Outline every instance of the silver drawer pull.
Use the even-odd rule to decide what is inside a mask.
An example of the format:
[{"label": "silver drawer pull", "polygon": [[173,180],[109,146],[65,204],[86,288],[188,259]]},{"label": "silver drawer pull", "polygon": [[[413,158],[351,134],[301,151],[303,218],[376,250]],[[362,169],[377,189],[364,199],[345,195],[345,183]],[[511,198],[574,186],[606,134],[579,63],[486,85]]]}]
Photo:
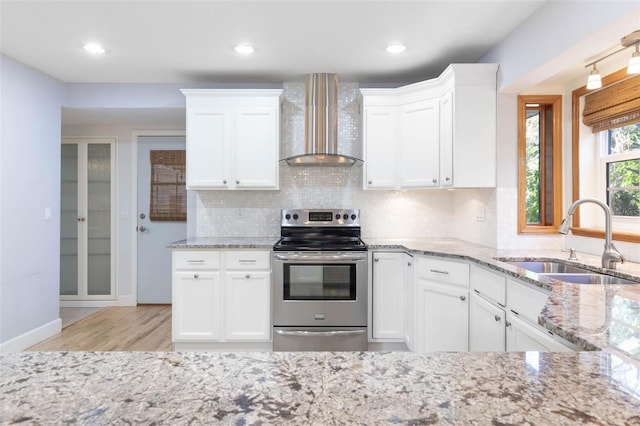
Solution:
[{"label": "silver drawer pull", "polygon": [[275,330],[275,333],[280,335],[287,336],[310,337],[325,337],[348,336],[352,336],[364,334],[366,331],[362,329],[357,330],[347,330],[327,331],[323,332],[305,331],[295,331],[279,330]]},{"label": "silver drawer pull", "polygon": [[204,260],[187,260],[187,263],[203,263],[206,261]]},{"label": "silver drawer pull", "polygon": [[251,278],[250,274],[246,274],[245,277],[246,279],[250,279]]},{"label": "silver drawer pull", "polygon": [[199,277],[199,275],[198,274],[194,274],[193,278],[194,276],[194,279],[198,279]]},{"label": "silver drawer pull", "polygon": [[465,301],[466,300],[466,296],[463,295],[459,296],[459,297],[461,301]]},{"label": "silver drawer pull", "polygon": [[254,263],[258,261],[255,259],[241,259],[240,258],[239,263]]},{"label": "silver drawer pull", "polygon": [[450,273],[447,271],[440,270],[434,269],[430,269],[430,272],[441,274],[447,275]]},{"label": "silver drawer pull", "polygon": [[500,316],[496,314],[494,317],[495,321],[497,322],[501,321],[501,317]]}]

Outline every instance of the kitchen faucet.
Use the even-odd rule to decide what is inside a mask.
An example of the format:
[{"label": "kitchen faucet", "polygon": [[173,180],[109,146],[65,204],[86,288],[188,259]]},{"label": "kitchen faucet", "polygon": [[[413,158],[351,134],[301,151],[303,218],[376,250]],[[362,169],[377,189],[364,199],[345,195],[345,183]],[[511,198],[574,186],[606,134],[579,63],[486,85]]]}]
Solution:
[{"label": "kitchen faucet", "polygon": [[617,262],[624,263],[625,259],[623,255],[616,248],[612,242],[612,237],[611,210],[607,204],[597,199],[586,198],[584,199],[576,200],[569,208],[567,215],[563,220],[558,228],[558,232],[565,235],[569,233],[573,214],[576,208],[581,204],[589,202],[599,205],[605,211],[605,240],[604,251],[602,257],[602,267],[606,269],[616,269]]}]

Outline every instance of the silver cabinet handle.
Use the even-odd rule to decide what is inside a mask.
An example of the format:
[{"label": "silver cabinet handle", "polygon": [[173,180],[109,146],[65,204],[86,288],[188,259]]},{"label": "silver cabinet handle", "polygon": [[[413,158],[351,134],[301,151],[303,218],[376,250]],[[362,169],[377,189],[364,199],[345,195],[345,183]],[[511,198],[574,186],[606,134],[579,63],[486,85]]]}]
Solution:
[{"label": "silver cabinet handle", "polygon": [[194,279],[198,279],[199,277],[199,275],[197,274],[195,274],[193,275]]},{"label": "silver cabinet handle", "polygon": [[496,314],[494,317],[495,321],[497,322],[501,321],[501,317],[500,316]]},{"label": "silver cabinet handle", "polygon": [[250,279],[251,278],[250,274],[246,274],[245,277],[246,279]]},{"label": "silver cabinet handle", "polygon": [[200,264],[206,262],[203,260],[187,260],[187,263],[192,264]]},{"label": "silver cabinet handle", "polygon": [[450,177],[446,177],[445,180],[446,182],[447,180],[447,182],[451,180]]},{"label": "silver cabinet handle", "polygon": [[507,321],[505,325],[507,327],[511,327],[512,323],[511,325],[511,322]]},{"label": "silver cabinet handle", "polygon": [[225,180],[227,179],[223,180],[223,184],[227,185],[225,184],[227,184],[227,180]]},{"label": "silver cabinet handle", "polygon": [[413,263],[409,262],[408,261],[407,266],[411,266],[412,264]]},{"label": "silver cabinet handle", "polygon": [[461,301],[465,301],[466,300],[466,296],[462,295],[461,294],[460,299]]},{"label": "silver cabinet handle", "polygon": [[79,222],[84,222],[85,220],[85,218],[83,217],[78,217],[77,220]]},{"label": "silver cabinet handle", "polygon": [[447,275],[450,273],[447,271],[440,270],[434,269],[430,269],[430,272],[441,274]]},{"label": "silver cabinet handle", "polygon": [[236,184],[240,184],[240,181],[238,180],[236,180]]},{"label": "silver cabinet handle", "polygon": [[433,178],[432,182],[435,183],[437,183],[437,179],[435,178]]},{"label": "silver cabinet handle", "polygon": [[368,183],[370,186],[372,184],[372,180],[369,180]]},{"label": "silver cabinet handle", "polygon": [[374,262],[378,262],[379,260],[379,258],[375,258],[374,261]]},{"label": "silver cabinet handle", "polygon": [[335,261],[363,261],[367,259],[367,253],[355,253],[351,254],[347,253],[340,253],[332,255],[318,255],[320,254],[311,255],[292,253],[279,253],[274,255],[274,258],[278,261],[289,261],[293,262],[298,261],[312,261],[316,262]]},{"label": "silver cabinet handle", "polygon": [[241,259],[240,258],[239,263],[254,263],[258,260],[254,259]]},{"label": "silver cabinet handle", "polygon": [[310,337],[325,337],[348,336],[352,336],[364,334],[366,330],[360,329],[358,330],[346,330],[326,331],[322,332],[308,331],[303,331],[297,330],[293,331],[283,330],[275,330],[275,333],[280,335],[287,336]]}]

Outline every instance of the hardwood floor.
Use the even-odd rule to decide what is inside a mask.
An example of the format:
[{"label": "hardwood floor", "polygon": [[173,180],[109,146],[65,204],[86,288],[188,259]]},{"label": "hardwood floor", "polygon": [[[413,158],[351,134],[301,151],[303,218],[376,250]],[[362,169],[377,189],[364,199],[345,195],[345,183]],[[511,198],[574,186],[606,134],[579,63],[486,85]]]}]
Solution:
[{"label": "hardwood floor", "polygon": [[171,332],[171,305],[140,305],[135,307],[112,307],[106,308],[64,329],[61,333],[35,345],[26,350],[31,351],[172,351]]}]

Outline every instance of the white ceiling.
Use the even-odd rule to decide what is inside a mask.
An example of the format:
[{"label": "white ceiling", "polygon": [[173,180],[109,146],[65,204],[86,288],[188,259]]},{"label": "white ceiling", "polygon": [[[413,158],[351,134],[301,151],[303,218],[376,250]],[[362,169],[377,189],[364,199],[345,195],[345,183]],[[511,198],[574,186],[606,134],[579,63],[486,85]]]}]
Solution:
[{"label": "white ceiling", "polygon": [[[280,83],[284,81],[300,81],[303,75],[312,72],[336,72],[341,80],[383,85],[403,84],[435,77],[452,62],[475,62],[541,6],[545,0],[398,1],[330,0],[249,1],[245,0],[155,1],[151,0],[133,1],[62,1],[0,0],[0,48],[3,53],[65,82],[181,83],[186,84],[221,83]],[[81,47],[88,41],[98,41],[106,47],[108,53],[98,57],[85,53]],[[253,55],[244,58],[233,51],[233,46],[242,42],[251,44],[257,49]],[[385,52],[386,44],[400,41],[408,46],[404,54],[392,55]]]}]

